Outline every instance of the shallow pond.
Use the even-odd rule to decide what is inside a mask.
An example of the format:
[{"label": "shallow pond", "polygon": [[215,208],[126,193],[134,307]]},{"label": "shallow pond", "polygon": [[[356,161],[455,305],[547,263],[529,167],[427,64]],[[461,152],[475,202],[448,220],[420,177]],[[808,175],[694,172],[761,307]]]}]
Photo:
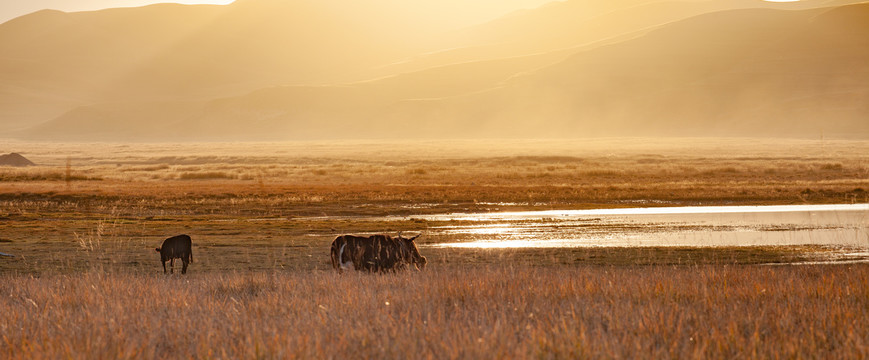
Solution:
[{"label": "shallow pond", "polygon": [[744,246],[767,245],[838,245],[855,249],[862,255],[863,249],[869,249],[869,203],[843,205],[736,206],[630,208],[590,210],[561,210],[467,214],[463,213],[404,217],[446,222],[456,221],[457,225],[447,225],[430,228],[426,234],[437,242],[428,246],[441,247],[489,248],[531,248],[617,246]]}]

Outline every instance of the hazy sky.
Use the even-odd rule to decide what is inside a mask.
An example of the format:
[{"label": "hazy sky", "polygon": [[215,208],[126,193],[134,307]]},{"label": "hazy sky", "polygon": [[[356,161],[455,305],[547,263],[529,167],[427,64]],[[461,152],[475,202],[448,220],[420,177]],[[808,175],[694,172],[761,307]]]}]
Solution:
[{"label": "hazy sky", "polygon": [[[0,0],[0,24],[16,17],[44,9],[55,9],[69,12],[93,10],[105,8],[143,6],[148,4],[171,2],[189,4],[230,4],[234,0]],[[545,3],[559,0],[406,0],[410,1],[434,1],[463,2],[470,12],[480,13],[491,12],[489,17],[493,18],[505,13],[518,9],[535,7]]]}]

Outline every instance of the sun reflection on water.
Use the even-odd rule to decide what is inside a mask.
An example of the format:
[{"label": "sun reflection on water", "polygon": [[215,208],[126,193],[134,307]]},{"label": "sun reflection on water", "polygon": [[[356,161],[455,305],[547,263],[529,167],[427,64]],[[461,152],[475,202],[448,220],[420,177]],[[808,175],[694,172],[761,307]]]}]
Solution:
[{"label": "sun reflection on water", "polygon": [[455,214],[455,218],[467,220],[472,217],[477,219],[467,224],[435,227],[430,236],[446,240],[427,246],[449,248],[508,249],[515,248],[557,248],[615,246],[700,246],[813,245],[841,245],[869,248],[869,207],[863,204],[855,206],[831,206],[741,207],[742,213],[735,207],[707,207],[696,209],[652,209],[648,210],[622,209],[608,213],[597,211],[559,212],[563,216],[553,217],[553,211],[486,214]]}]

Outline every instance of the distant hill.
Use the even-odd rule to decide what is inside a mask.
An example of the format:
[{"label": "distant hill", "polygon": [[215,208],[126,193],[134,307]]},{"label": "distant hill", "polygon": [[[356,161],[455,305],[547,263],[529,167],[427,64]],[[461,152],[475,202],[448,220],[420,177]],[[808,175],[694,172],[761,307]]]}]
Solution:
[{"label": "distant hill", "polygon": [[765,9],[799,10],[846,5],[861,2],[865,0],[805,0],[794,2],[778,3],[759,0],[614,0],[604,1],[569,0],[558,2],[553,2],[535,9],[518,11],[510,15],[479,25],[451,32],[440,38],[431,47],[431,52],[380,69],[380,74],[417,71],[436,66],[550,52],[567,49],[585,50],[603,45],[616,43],[640,36],[662,25],[707,13],[738,9]]},{"label": "distant hill", "polygon": [[[508,135],[519,136],[530,131],[547,133],[526,119],[535,118],[546,123],[550,135],[611,135],[628,133],[669,135],[816,136],[823,134],[869,137],[869,55],[869,4],[799,11],[739,10],[707,14],[664,26],[640,38],[576,54],[567,60],[482,94],[421,104],[398,105],[392,116],[405,117],[436,113],[456,121],[476,120],[483,133],[508,128],[513,130]],[[491,109],[487,113],[464,116],[470,106]]]},{"label": "distant hill", "polygon": [[[213,77],[192,73],[174,80],[158,76],[159,70],[185,63],[174,52],[148,63],[157,64],[128,74],[131,92],[154,92],[166,87],[187,95],[117,95],[117,100],[96,102],[69,110],[51,121],[18,133],[18,137],[69,140],[265,140],[370,137],[565,137],[607,135],[666,135],[817,136],[821,134],[869,137],[869,69],[869,21],[865,16],[869,4],[815,8],[821,4],[851,3],[847,1],[806,1],[784,4],[727,0],[674,2],[621,0],[602,4],[600,10],[572,24],[567,14],[583,7],[575,0],[517,14],[464,32],[469,48],[415,57],[404,63],[378,68],[387,75],[376,79],[329,86],[328,76],[321,77],[322,85],[268,86],[268,77],[280,66],[261,59],[274,58],[275,46],[245,45],[254,47],[228,62],[214,62]],[[358,53],[378,46],[363,45],[318,53],[332,59],[321,69],[347,69],[343,63],[361,57],[342,58],[341,53]],[[231,18],[286,3],[275,0],[247,0],[248,10],[234,8]],[[524,27],[546,27],[545,18],[555,15],[552,27],[533,31],[540,36],[514,37]],[[202,47],[216,50],[198,33],[177,49]],[[244,84],[221,96],[206,96],[194,89],[226,89],[227,84]],[[231,32],[207,31],[207,38],[233,37]],[[355,62],[368,66],[393,55],[374,54],[377,59]],[[298,66],[299,72],[316,75],[318,66]],[[350,40],[336,33],[331,48]],[[517,47],[498,45],[498,39],[513,39]],[[238,73],[237,68],[254,68],[263,72]],[[298,46],[286,49],[286,58],[298,53]],[[306,83],[301,77],[274,83]],[[258,90],[232,95],[247,85]],[[547,36],[559,39],[553,42],[535,42]],[[764,9],[773,7],[799,10]]]},{"label": "distant hill", "polygon": [[148,63],[156,55],[171,48],[178,37],[186,38],[197,32],[199,28],[217,19],[224,10],[219,6],[188,6],[163,4],[140,8],[113,9],[93,12],[67,13],[45,10],[0,24],[0,99],[0,122],[7,126],[23,126],[55,117],[76,106],[98,102],[132,91],[117,83],[127,74]]},{"label": "distant hill", "polygon": [[0,130],[26,126],[52,119],[77,106],[114,102],[154,102],[203,100],[240,94],[267,87],[292,84],[325,84],[363,79],[362,70],[385,65],[420,51],[419,39],[424,35],[443,30],[424,20],[425,14],[410,15],[392,7],[398,0],[343,1],[339,0],[239,0],[226,6],[163,4],[134,8],[123,8],[71,13],[45,10],[0,24]]},{"label": "distant hill", "polygon": [[19,167],[34,166],[35,164],[21,155],[17,153],[11,153],[9,154],[0,155],[0,166],[8,166]]}]

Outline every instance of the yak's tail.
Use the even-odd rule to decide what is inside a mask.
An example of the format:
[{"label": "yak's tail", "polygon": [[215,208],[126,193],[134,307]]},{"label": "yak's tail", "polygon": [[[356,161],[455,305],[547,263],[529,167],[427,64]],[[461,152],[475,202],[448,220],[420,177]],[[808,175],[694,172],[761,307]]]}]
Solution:
[{"label": "yak's tail", "polygon": [[346,242],[342,244],[338,253],[338,265],[340,268],[339,272],[340,271],[348,269],[353,270],[355,269],[355,266],[352,260],[351,260],[346,263],[343,262],[343,258],[344,250],[347,244]]},{"label": "yak's tail", "polygon": [[340,273],[347,269],[354,270],[354,265],[352,260],[345,263],[343,261],[345,249],[347,245],[347,240],[342,237],[338,237],[332,244],[330,252],[332,267]]},{"label": "yak's tail", "polygon": [[161,247],[160,249],[159,247],[155,249],[155,251],[160,252],[161,252]]},{"label": "yak's tail", "polygon": [[336,248],[336,244],[334,241],[331,247],[330,254],[331,262],[333,269],[338,270],[340,262],[340,260],[338,252]]}]

